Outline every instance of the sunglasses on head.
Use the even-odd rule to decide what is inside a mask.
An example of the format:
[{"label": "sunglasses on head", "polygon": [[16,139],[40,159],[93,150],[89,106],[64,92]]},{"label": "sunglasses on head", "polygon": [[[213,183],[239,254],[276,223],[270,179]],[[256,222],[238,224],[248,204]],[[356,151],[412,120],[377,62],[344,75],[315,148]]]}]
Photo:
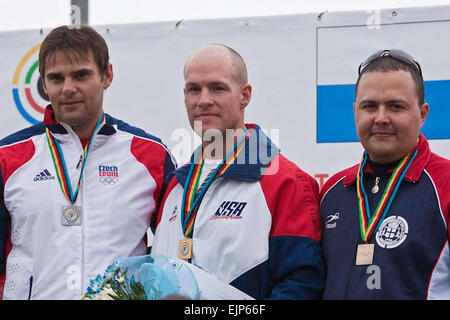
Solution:
[{"label": "sunglasses on head", "polygon": [[383,57],[390,57],[405,63],[412,66],[416,68],[422,77],[422,73],[421,68],[418,62],[414,60],[414,58],[402,50],[394,49],[384,50],[380,50],[376,52],[370,56],[362,63],[360,65],[358,69],[358,75],[360,75],[363,70],[369,65],[373,62]]}]

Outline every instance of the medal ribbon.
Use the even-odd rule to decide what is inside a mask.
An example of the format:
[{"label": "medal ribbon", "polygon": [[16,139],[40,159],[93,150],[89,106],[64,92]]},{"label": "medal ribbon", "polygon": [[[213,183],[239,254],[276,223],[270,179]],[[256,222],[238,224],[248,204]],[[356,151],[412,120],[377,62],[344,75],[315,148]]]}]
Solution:
[{"label": "medal ribbon", "polygon": [[193,228],[196,215],[201,199],[213,181],[223,175],[229,168],[245,145],[245,141],[247,140],[247,128],[245,128],[244,132],[231,151],[224,157],[222,161],[217,167],[204,186],[197,192],[198,185],[202,168],[204,163],[203,151],[199,154],[200,159],[191,163],[188,175],[184,188],[181,208],[182,216],[182,226],[185,237],[187,238],[192,236]]},{"label": "medal ribbon", "polygon": [[69,175],[67,171],[67,167],[64,158],[60,145],[56,138],[53,136],[48,127],[46,127],[46,136],[49,147],[60,186],[63,193],[68,200],[73,204],[75,203],[78,195],[84,171],[85,166],[92,141],[95,133],[101,124],[103,124],[107,121],[105,115],[102,111],[102,115],[97,123],[93,133],[88,142],[84,148],[83,153],[83,159],[80,176],[78,182],[75,192],[73,192]]},{"label": "medal ribbon", "polygon": [[372,235],[378,228],[384,219],[396,195],[402,180],[412,162],[417,154],[417,148],[403,158],[392,173],[390,178],[378,204],[372,216],[370,214],[370,210],[368,198],[363,185],[363,170],[368,158],[367,152],[364,152],[357,174],[357,193],[361,236],[362,240],[367,243]]}]

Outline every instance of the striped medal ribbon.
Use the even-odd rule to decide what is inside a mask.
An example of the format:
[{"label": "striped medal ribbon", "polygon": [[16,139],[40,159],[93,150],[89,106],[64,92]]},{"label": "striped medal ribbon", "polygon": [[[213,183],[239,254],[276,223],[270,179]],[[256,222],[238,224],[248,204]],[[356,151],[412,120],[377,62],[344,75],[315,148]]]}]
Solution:
[{"label": "striped medal ribbon", "polygon": [[178,257],[181,259],[190,259],[192,255],[192,235],[195,218],[202,198],[206,191],[215,179],[216,179],[223,175],[233,163],[244,146],[249,136],[247,133],[247,128],[245,128],[243,133],[232,149],[223,159],[214,171],[205,181],[206,181],[197,192],[201,172],[204,162],[203,151],[202,149],[197,158],[191,163],[187,179],[185,183],[181,207],[182,219],[182,229],[185,238],[179,241],[179,252]]},{"label": "striped medal ribbon", "polygon": [[48,127],[46,127],[46,136],[49,147],[60,186],[63,193],[67,199],[71,204],[75,203],[78,195],[82,179],[85,166],[92,141],[95,133],[99,126],[106,122],[106,118],[104,113],[102,111],[102,115],[97,123],[93,133],[88,142],[84,148],[82,158],[83,158],[81,170],[77,186],[76,187],[75,192],[73,192],[69,175],[67,169],[66,163],[59,143],[55,137],[53,136]]},{"label": "striped medal ribbon", "polygon": [[408,154],[401,160],[392,173],[386,187],[376,208],[374,211],[373,215],[370,215],[370,210],[368,198],[363,185],[363,169],[366,164],[368,157],[367,153],[365,151],[358,169],[357,178],[357,193],[359,214],[361,237],[366,244],[370,239],[373,233],[375,233],[384,219],[397,193],[402,180],[407,171],[417,154],[417,148]]}]

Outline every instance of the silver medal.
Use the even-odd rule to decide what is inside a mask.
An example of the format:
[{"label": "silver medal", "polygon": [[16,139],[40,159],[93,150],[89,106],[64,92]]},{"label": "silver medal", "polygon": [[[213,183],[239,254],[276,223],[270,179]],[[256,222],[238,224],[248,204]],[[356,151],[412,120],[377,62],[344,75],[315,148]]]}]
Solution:
[{"label": "silver medal", "polygon": [[82,208],[79,206],[63,206],[62,209],[62,225],[67,226],[80,226],[82,221]]}]

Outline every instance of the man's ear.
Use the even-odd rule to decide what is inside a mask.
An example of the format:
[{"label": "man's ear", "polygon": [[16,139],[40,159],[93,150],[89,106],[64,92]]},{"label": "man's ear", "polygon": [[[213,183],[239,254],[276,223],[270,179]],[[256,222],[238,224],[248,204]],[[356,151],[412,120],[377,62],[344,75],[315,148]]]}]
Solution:
[{"label": "man's ear", "polygon": [[108,66],[107,71],[104,73],[103,78],[103,88],[106,89],[111,85],[113,78],[113,68],[111,63],[109,63]]},{"label": "man's ear", "polygon": [[46,87],[46,84],[45,77],[41,77],[42,86],[44,91],[47,96],[48,96],[48,91]]},{"label": "man's ear", "polygon": [[42,79],[42,88],[43,88],[46,95],[48,96],[47,86],[45,84],[45,79]]},{"label": "man's ear", "polygon": [[251,85],[248,83],[241,87],[241,108],[243,109],[249,104],[251,99],[252,89]]},{"label": "man's ear", "polygon": [[419,107],[420,109],[420,115],[421,123],[420,127],[422,128],[423,125],[427,117],[429,110],[429,105],[428,103],[424,103]]}]

